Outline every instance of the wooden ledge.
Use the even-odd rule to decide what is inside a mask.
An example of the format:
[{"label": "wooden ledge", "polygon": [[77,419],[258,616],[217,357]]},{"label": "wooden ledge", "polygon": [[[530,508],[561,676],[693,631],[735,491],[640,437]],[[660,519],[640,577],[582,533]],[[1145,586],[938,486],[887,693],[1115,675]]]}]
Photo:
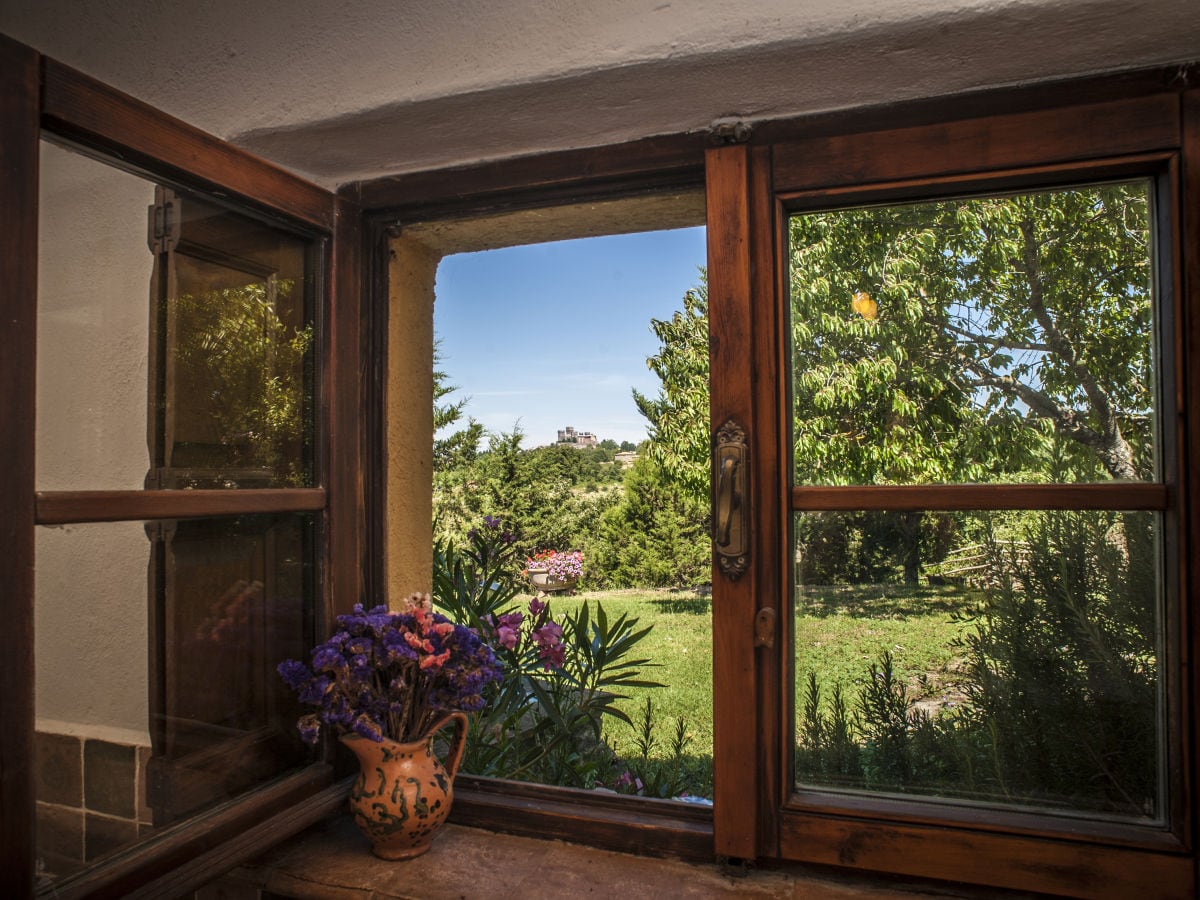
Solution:
[{"label": "wooden ledge", "polygon": [[220,883],[236,896],[257,891],[257,895],[300,900],[488,900],[501,897],[541,900],[680,897],[685,898],[781,898],[813,900],[914,900],[921,897],[945,897],[945,892],[923,893],[904,886],[893,887],[793,870],[748,869],[734,873],[715,864],[700,864],[607,851],[556,840],[513,836],[452,824],[445,826],[426,855],[406,862],[389,862],[375,858],[348,815],[340,815],[316,826],[230,874]]}]

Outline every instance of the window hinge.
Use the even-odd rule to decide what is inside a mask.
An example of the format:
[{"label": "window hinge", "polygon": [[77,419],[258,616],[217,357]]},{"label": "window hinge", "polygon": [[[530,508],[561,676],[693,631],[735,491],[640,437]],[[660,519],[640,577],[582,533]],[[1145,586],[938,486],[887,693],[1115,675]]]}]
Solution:
[{"label": "window hinge", "polygon": [[156,191],[155,204],[149,208],[148,227],[148,242],[151,252],[158,254],[170,252],[178,245],[180,233],[179,196],[167,188],[157,187]]}]

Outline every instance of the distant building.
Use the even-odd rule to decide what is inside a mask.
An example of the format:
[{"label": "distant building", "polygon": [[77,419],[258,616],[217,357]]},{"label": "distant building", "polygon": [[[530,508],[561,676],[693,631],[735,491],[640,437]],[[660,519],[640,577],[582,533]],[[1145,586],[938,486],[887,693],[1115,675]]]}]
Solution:
[{"label": "distant building", "polygon": [[557,444],[572,446],[579,449],[598,446],[598,440],[595,434],[587,431],[581,432],[577,432],[573,426],[568,426],[564,429],[558,430],[557,435]]}]

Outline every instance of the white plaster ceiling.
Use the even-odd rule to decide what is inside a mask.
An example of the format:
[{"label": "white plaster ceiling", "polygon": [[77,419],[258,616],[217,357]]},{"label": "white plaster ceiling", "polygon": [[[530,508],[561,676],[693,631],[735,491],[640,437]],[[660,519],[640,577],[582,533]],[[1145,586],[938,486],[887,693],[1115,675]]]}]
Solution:
[{"label": "white plaster ceiling", "polygon": [[0,0],[0,31],[172,113],[327,185],[375,175],[706,128],[717,117],[768,118],[1200,58],[1200,4],[1195,0],[628,0],[212,0],[185,6],[168,0]]}]

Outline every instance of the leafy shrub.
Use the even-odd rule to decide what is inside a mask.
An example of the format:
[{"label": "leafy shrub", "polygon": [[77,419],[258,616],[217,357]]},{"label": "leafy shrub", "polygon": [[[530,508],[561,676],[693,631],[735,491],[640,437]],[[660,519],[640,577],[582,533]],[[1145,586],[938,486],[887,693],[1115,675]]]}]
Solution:
[{"label": "leafy shrub", "polygon": [[809,673],[797,725],[797,777],[825,784],[981,798],[1134,816],[1157,815],[1159,687],[1152,516],[1135,514],[1052,511],[1027,519],[1020,554],[1011,542],[991,542],[991,569],[1002,575],[995,586],[984,592],[971,629],[961,638],[963,703],[934,717],[916,709],[888,651],[870,665],[851,709],[837,684],[826,702],[817,675]]},{"label": "leafy shrub", "polygon": [[707,505],[666,477],[650,457],[638,458],[626,474],[623,497],[619,504],[605,511],[600,520],[597,538],[589,554],[593,583],[603,587],[647,587],[693,585],[707,582],[711,576],[711,545],[708,526],[709,516]]},{"label": "leafy shrub", "polygon": [[681,717],[676,719],[669,745],[669,755],[664,759],[654,754],[660,744],[656,732],[653,706],[651,697],[647,697],[636,730],[637,756],[624,761],[625,769],[611,785],[618,792],[666,799],[693,796],[695,792],[709,790],[708,782],[711,778],[711,766],[688,756],[687,751],[692,739],[687,729],[687,722]]},{"label": "leafy shrub", "polygon": [[612,782],[618,763],[601,736],[606,716],[633,724],[616,702],[628,698],[620,692],[627,687],[657,687],[659,683],[642,678],[642,670],[655,665],[647,659],[635,657],[634,650],[651,628],[637,629],[637,620],[624,615],[611,621],[600,603],[593,610],[587,602],[556,618],[548,603],[535,598],[522,610],[513,572],[520,564],[515,535],[505,530],[499,519],[489,517],[482,528],[471,530],[466,551],[444,542],[435,549],[434,602],[454,621],[474,627],[493,645],[502,670],[501,680],[489,688],[483,709],[474,713],[462,769],[476,774],[587,788]]}]

